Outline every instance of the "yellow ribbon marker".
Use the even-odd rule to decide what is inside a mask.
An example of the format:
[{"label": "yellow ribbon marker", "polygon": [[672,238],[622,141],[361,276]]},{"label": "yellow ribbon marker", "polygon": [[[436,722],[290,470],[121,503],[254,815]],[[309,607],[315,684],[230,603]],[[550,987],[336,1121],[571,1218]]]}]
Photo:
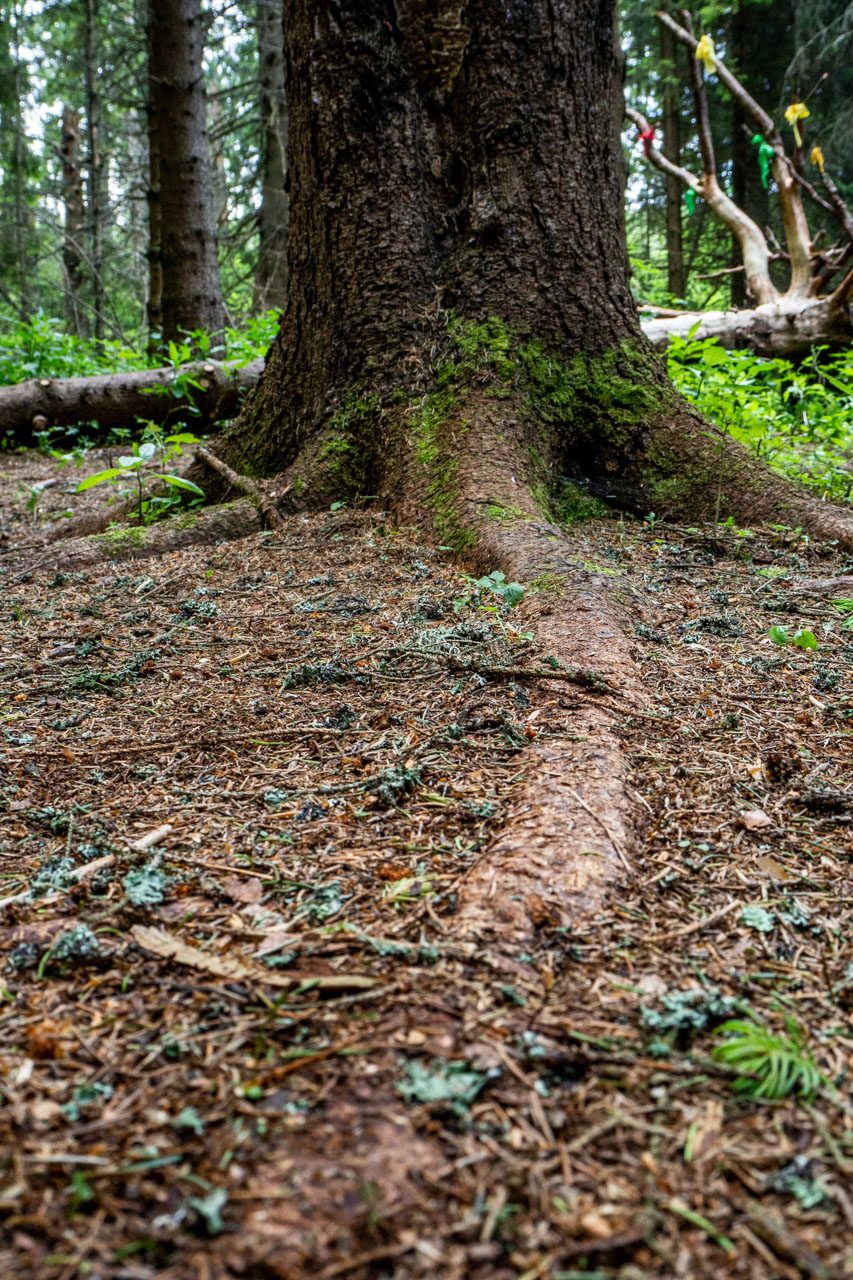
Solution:
[{"label": "yellow ribbon marker", "polygon": [[811,114],[805,103],[801,102],[794,102],[785,110],[785,119],[792,126],[795,142],[799,148],[802,144],[802,139],[797,122],[804,120]]},{"label": "yellow ribbon marker", "polygon": [[705,34],[698,41],[695,52],[695,57],[703,62],[706,72],[711,75],[716,69],[716,61],[714,43],[710,36]]},{"label": "yellow ribbon marker", "polygon": [[821,147],[819,145],[815,145],[811,152],[810,158],[812,163],[818,167],[822,174],[824,171],[824,158]]}]

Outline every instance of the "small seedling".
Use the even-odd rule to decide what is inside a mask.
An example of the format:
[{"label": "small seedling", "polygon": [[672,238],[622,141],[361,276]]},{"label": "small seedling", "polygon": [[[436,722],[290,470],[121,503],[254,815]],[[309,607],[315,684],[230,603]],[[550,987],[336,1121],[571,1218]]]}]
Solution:
[{"label": "small seedling", "polygon": [[718,1030],[725,1040],[713,1049],[713,1056],[719,1061],[744,1072],[734,1083],[735,1089],[754,1098],[781,1099],[794,1092],[806,1097],[813,1096],[825,1081],[812,1056],[805,1047],[805,1035],[791,1017],[785,1017],[787,1036],[774,1035],[767,1027],[753,1019],[734,1020],[723,1024]]},{"label": "small seedling", "polygon": [[154,436],[140,443],[134,442],[131,454],[119,456],[117,467],[110,467],[83,480],[74,491],[78,494],[105,483],[114,484],[130,481],[136,486],[139,524],[150,524],[163,506],[169,507],[173,503],[161,498],[145,498],[145,480],[143,469],[159,451],[160,455],[159,461],[160,469],[152,478],[164,481],[171,489],[187,491],[203,499],[204,491],[193,482],[164,469],[171,459],[182,454],[182,444],[199,443],[198,439],[189,432],[163,438],[155,435],[149,423],[145,433]]},{"label": "small seedling", "polygon": [[519,582],[507,582],[504,573],[498,569],[486,576],[482,577],[473,584],[482,592],[488,591],[496,595],[506,604],[511,607],[520,603],[524,596],[524,588]]},{"label": "small seedling", "polygon": [[771,640],[781,646],[791,645],[804,650],[817,650],[818,642],[813,632],[809,630],[800,628],[791,635],[785,627],[775,625],[770,628],[768,633]]}]

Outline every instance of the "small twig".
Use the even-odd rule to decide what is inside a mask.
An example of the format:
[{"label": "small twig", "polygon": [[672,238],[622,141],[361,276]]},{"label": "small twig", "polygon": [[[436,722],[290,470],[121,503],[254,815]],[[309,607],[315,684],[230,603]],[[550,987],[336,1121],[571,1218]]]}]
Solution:
[{"label": "small twig", "polygon": [[706,927],[719,921],[741,905],[739,902],[735,901],[703,918],[688,925],[661,934],[649,936],[645,941],[656,943],[684,937],[699,931]]},{"label": "small twig", "polygon": [[825,1265],[822,1261],[809,1247],[798,1240],[779,1219],[769,1213],[757,1202],[753,1202],[748,1218],[749,1224],[753,1231],[771,1247],[778,1256],[792,1262],[802,1271],[816,1280],[841,1280],[841,1273]]}]

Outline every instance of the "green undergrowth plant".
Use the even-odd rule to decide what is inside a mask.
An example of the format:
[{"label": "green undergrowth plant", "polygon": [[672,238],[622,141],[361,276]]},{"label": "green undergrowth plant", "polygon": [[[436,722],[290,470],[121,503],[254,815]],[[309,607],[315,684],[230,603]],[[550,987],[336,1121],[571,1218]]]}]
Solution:
[{"label": "green undergrowth plant", "polygon": [[[137,499],[137,516],[140,524],[149,525],[181,503],[180,493],[189,493],[203,501],[204,491],[193,482],[177,474],[174,466],[168,469],[183,452],[183,446],[200,442],[196,436],[186,432],[164,437],[158,435],[152,424],[148,424],[148,439],[133,443],[131,453],[118,457],[118,466],[108,468],[84,479],[74,491],[78,494],[106,483],[119,487],[119,497],[135,491]],[[167,494],[146,494],[146,484],[151,479],[161,481],[168,487]],[[143,474],[145,467],[154,460],[160,469]]]},{"label": "green undergrowth plant", "polygon": [[853,495],[853,479],[848,456],[853,442],[853,350],[833,354],[828,347],[816,347],[810,357],[800,363],[781,358],[765,358],[744,350],[727,351],[713,339],[672,337],[667,354],[668,372],[682,394],[695,402],[704,415],[779,471],[816,489],[829,498],[844,500]]},{"label": "green undergrowth plant", "polygon": [[807,1047],[805,1033],[792,1017],[785,1016],[786,1035],[776,1035],[754,1017],[725,1022],[718,1030],[723,1041],[714,1048],[713,1056],[719,1061],[744,1073],[733,1082],[737,1091],[757,1099],[778,1100],[795,1093],[806,1098],[812,1097],[826,1082]]}]

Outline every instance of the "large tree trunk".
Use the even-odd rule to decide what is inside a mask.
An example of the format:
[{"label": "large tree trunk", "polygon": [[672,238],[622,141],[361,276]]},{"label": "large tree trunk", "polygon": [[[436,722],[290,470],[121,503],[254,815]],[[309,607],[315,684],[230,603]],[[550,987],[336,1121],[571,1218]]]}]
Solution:
[{"label": "large tree trunk", "polygon": [[613,0],[468,4],[423,5],[419,0],[293,2],[285,24],[292,194],[287,308],[263,378],[231,434],[231,457],[257,475],[285,470],[292,503],[378,495],[433,525],[444,543],[477,548],[480,561],[498,560],[509,539],[505,514],[517,535],[557,515],[567,479],[612,502],[641,510],[710,517],[716,509],[741,519],[771,518],[835,530],[847,520],[772,474],[704,422],[675,392],[641,334],[628,284],[619,139],[622,103]]},{"label": "large tree trunk", "polygon": [[62,258],[65,281],[65,319],[68,332],[78,337],[86,337],[87,329],[80,293],[82,282],[84,261],[82,242],[85,212],[82,175],[80,165],[80,114],[67,105],[63,107],[61,152],[62,166],[62,189],[65,214]]},{"label": "large tree trunk", "polygon": [[259,243],[252,310],[261,311],[270,308],[282,309],[285,303],[287,279],[287,245],[289,202],[286,189],[287,169],[287,109],[285,91],[282,0],[257,0],[258,82],[261,126],[260,167],[261,203],[258,216]]},{"label": "large tree trunk", "polygon": [[[216,336],[224,330],[224,311],[220,286],[202,61],[205,31],[200,0],[149,0],[149,121],[152,159],[151,190],[159,192],[160,267],[162,296],[160,333],[165,341],[178,340],[186,333],[200,328]],[[152,279],[151,300],[155,302],[156,290]]]}]

